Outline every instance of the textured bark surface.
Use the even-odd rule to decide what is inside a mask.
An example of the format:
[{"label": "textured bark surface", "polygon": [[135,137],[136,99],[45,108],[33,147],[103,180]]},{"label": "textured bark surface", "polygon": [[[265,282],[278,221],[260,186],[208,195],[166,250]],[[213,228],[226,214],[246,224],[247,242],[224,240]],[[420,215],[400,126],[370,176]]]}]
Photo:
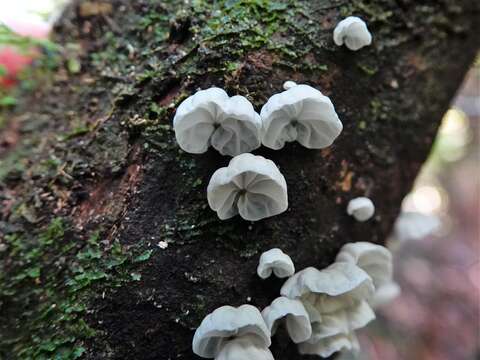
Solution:
[{"label": "textured bark surface", "polygon": [[[0,135],[3,141],[0,150],[0,356],[6,359],[27,358],[146,359],[196,359],[191,350],[191,338],[203,317],[220,305],[250,303],[262,309],[279,294],[281,280],[259,280],[255,272],[260,252],[279,246],[292,257],[297,268],[328,266],[344,243],[356,241],[384,242],[399,211],[402,198],[408,192],[431,147],[438,125],[478,48],[480,12],[477,0],[415,2],[407,0],[335,1],[296,1],[232,0],[211,3],[206,1],[80,1],[69,7],[56,28],[54,37],[66,50],[56,70],[46,76],[38,90],[26,97]],[[170,124],[177,104],[200,87],[223,86],[229,93],[246,95],[259,109],[269,96],[280,91],[285,79],[313,85],[332,99],[345,129],[332,147],[316,152],[291,143],[279,152],[262,148],[254,152],[275,161],[288,183],[289,211],[254,224],[237,218],[221,222],[207,206],[206,187],[212,173],[230,161],[211,150],[201,156],[184,153],[176,145]],[[332,43],[334,25],[348,14],[364,17],[374,37],[373,45],[355,53]],[[349,199],[362,195],[372,198],[377,208],[374,220],[358,224],[344,212]],[[301,358],[282,332],[273,338],[272,352],[277,360]]]}]

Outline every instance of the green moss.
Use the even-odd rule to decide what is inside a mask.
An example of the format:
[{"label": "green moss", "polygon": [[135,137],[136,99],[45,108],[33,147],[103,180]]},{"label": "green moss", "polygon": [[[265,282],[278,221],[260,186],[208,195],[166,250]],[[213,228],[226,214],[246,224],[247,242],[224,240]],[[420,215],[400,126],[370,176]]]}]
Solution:
[{"label": "green moss", "polygon": [[84,319],[89,309],[89,301],[94,298],[94,294],[106,289],[121,286],[130,281],[140,279],[142,274],[132,271],[153,254],[151,250],[142,251],[138,248],[125,249],[117,242],[107,247],[102,243],[98,232],[93,233],[86,241],[78,239],[62,218],[54,218],[46,228],[36,234],[14,233],[7,235],[4,240],[8,250],[1,254],[0,289],[0,304],[2,312],[6,318],[1,318],[2,324],[8,324],[9,329],[3,329],[0,341],[0,355],[13,355],[22,359],[75,359],[81,356],[85,350],[81,343],[96,334],[96,330],[90,327]]}]

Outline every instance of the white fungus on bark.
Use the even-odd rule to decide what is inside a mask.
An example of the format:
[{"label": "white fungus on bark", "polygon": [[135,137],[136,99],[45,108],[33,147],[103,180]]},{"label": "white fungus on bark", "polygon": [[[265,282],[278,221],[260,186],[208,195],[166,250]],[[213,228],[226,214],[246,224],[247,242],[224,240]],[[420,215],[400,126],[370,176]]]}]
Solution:
[{"label": "white fungus on bark", "polygon": [[288,81],[286,85],[288,89],[269,98],[266,104],[262,107],[260,115],[262,120],[262,126],[263,132],[262,141],[263,145],[272,149],[277,150],[283,148],[286,142],[298,141],[302,145],[311,149],[321,149],[330,146],[342,131],[343,126],[330,99],[315,88],[302,84],[292,86]]},{"label": "white fungus on bark", "polygon": [[274,360],[273,355],[267,347],[258,345],[254,338],[248,335],[243,337],[237,338],[226,342],[223,346],[219,353],[215,358],[215,360]]},{"label": "white fungus on bark", "polygon": [[257,268],[257,273],[260,278],[265,279],[271,276],[272,272],[275,276],[279,278],[283,278],[291,276],[295,273],[295,268],[293,262],[290,257],[281,250],[277,248],[273,248],[261,254],[259,261],[259,264]]},{"label": "white fungus on bark", "polygon": [[281,289],[281,294],[287,297],[300,300],[303,304],[309,315],[312,325],[312,336],[307,340],[299,344],[299,351],[304,354],[314,354],[322,356],[327,356],[341,349],[351,349],[356,348],[354,331],[366,325],[376,317],[368,302],[373,296],[375,289],[371,277],[363,270],[353,263],[347,262],[336,262],[323,270],[319,270],[312,267],[304,269],[288,279]]},{"label": "white fungus on bark", "polygon": [[315,355],[326,358],[329,357],[335,353],[341,351],[350,351],[355,353],[360,350],[360,346],[357,338],[354,332],[346,334],[342,333],[332,336],[324,338],[314,343],[310,343],[306,342],[299,344],[298,348],[300,354],[307,355]]},{"label": "white fungus on bark", "polygon": [[248,342],[260,348],[268,348],[271,344],[270,333],[260,312],[256,307],[247,304],[237,308],[230,306],[222,306],[206,316],[196,331],[192,343],[193,352],[199,356],[206,358],[213,358],[217,357],[227,341],[248,336]]},{"label": "white fungus on bark", "polygon": [[262,311],[262,315],[273,337],[275,333],[280,321],[284,319],[287,330],[288,333],[293,342],[298,343],[308,340],[312,334],[312,329],[309,316],[304,306],[301,301],[284,297],[278,297],[267,307]]},{"label": "white fungus on bark", "polygon": [[228,219],[238,214],[245,220],[255,221],[282,213],[288,208],[288,202],[287,185],[285,179],[273,161],[247,153],[236,156],[232,159],[227,167],[220,168],[211,177],[207,190],[207,199],[212,210],[216,211],[219,218],[223,220]]},{"label": "white fungus on bark", "polygon": [[400,287],[393,281],[393,261],[391,252],[386,247],[368,242],[347,243],[342,247],[336,258],[336,262],[349,262],[355,264],[363,270],[372,278],[375,288],[375,292],[370,302],[373,307],[377,307],[386,304],[394,299],[400,292]]},{"label": "white fungus on bark", "polygon": [[369,198],[365,197],[360,197],[350,200],[347,206],[347,213],[352,216],[358,221],[363,222],[369,220],[373,216],[375,212],[375,208],[373,202]]},{"label": "white fungus on bark", "polygon": [[291,298],[298,298],[307,295],[318,295],[334,302],[339,299],[342,300],[346,298],[359,299],[364,299],[373,295],[374,289],[373,282],[370,276],[356,265],[349,263],[335,263],[322,270],[310,267],[298,272],[287,280],[281,288],[281,295]]},{"label": "white fungus on bark", "polygon": [[344,44],[351,50],[356,51],[372,43],[372,36],[368,29],[366,24],[363,20],[358,17],[351,16],[339,22],[334,30],[333,37],[334,41],[336,45],[341,46]]},{"label": "white fungus on bark", "polygon": [[206,152],[210,144],[223,155],[233,156],[252,151],[261,145],[261,118],[255,111],[252,104],[243,96],[235,96],[231,97],[222,89],[213,87],[205,90],[201,90],[184,100],[177,109],[173,122],[173,126],[178,144],[184,151],[197,154]]}]

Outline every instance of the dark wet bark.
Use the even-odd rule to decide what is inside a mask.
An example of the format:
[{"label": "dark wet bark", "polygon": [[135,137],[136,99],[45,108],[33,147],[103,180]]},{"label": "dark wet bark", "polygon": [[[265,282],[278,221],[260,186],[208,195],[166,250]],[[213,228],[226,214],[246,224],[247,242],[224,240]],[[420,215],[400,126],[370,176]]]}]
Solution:
[{"label": "dark wet bark", "polygon": [[[21,261],[5,237],[18,234],[36,244],[32,236],[46,228],[53,218],[61,218],[69,227],[61,241],[75,245],[63,255],[65,264],[78,255],[91,233],[100,231],[104,253],[117,239],[125,249],[153,250],[150,257],[133,268],[142,278],[115,283],[115,272],[82,288],[82,300],[88,308],[78,316],[97,332],[94,337],[77,331],[65,346],[83,346],[86,359],[193,359],[191,339],[202,318],[218,306],[249,303],[262,308],[279,295],[281,280],[259,280],[255,272],[260,252],[279,246],[292,257],[297,268],[329,265],[344,242],[362,241],[384,243],[401,205],[430,149],[439,123],[479,46],[479,6],[476,0],[448,1],[313,1],[278,2],[220,1],[215,5],[200,1],[191,6],[175,1],[95,1],[71,6],[56,28],[55,39],[70,50],[48,82],[26,98],[5,130],[21,136],[2,151],[0,235],[6,247],[1,256],[4,274],[13,276]],[[175,143],[171,122],[176,104],[197,89],[215,85],[248,97],[258,110],[268,97],[280,90],[285,79],[313,85],[331,98],[345,128],[332,147],[316,152],[291,143],[279,152],[262,148],[255,152],[276,162],[288,183],[289,210],[281,215],[253,223],[236,218],[221,222],[207,206],[206,189],[211,174],[230,160],[212,150],[202,155],[183,154]],[[26,317],[25,308],[35,313],[48,296],[25,302],[23,288],[1,296],[0,320],[5,341],[0,340],[0,354],[15,359],[21,348],[40,346],[30,335],[42,330],[42,319],[37,322],[39,329],[29,331],[29,321],[19,323],[16,319]],[[353,14],[365,18],[374,37],[373,45],[356,53],[332,44],[333,27],[343,17]],[[378,209],[373,220],[358,224],[344,211],[351,197],[370,196]],[[282,334],[273,339],[272,351],[277,360],[301,358]],[[70,331],[60,322],[53,330],[46,319],[45,330],[62,333]],[[62,277],[52,291],[63,291],[66,281]],[[27,286],[42,287],[43,274]],[[75,61],[82,65],[79,74],[69,64]],[[54,161],[54,169],[38,166]],[[39,353],[54,354],[61,347]],[[45,267],[47,273],[58,265]]]}]

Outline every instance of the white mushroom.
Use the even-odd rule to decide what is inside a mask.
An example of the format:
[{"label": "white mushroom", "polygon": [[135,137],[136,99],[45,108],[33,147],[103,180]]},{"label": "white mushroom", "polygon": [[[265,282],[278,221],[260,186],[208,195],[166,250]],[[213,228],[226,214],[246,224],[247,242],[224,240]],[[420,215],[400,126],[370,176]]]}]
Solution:
[{"label": "white mushroom", "polygon": [[340,263],[334,263],[328,267],[322,270],[310,267],[298,272],[287,280],[281,288],[281,295],[294,299],[307,295],[318,295],[334,302],[343,302],[345,299],[348,304],[349,299],[356,300],[368,299],[374,292],[374,288],[372,280],[366,272],[354,264],[344,262]]},{"label": "white mushroom", "polygon": [[230,162],[228,166],[217,170],[211,177],[207,190],[208,202],[212,210],[216,211],[219,218],[223,220],[228,219],[238,214],[245,220],[255,221],[282,213],[288,208],[288,202],[287,187],[285,179],[275,164],[261,156],[256,156],[248,153],[236,156]]},{"label": "white mushroom", "polygon": [[363,47],[371,44],[372,40],[372,36],[368,29],[366,24],[363,20],[355,16],[351,16],[339,22],[334,30],[333,38],[336,45],[340,46],[344,44],[351,50],[356,51]]},{"label": "white mushroom", "polygon": [[295,273],[295,268],[293,262],[290,257],[281,250],[282,249],[274,248],[263,253],[260,257],[259,264],[257,268],[257,273],[260,278],[265,279],[271,276],[272,272],[279,278],[283,278],[291,276]]},{"label": "white mushroom", "polygon": [[372,309],[365,300],[357,302],[354,302],[352,306],[329,313],[323,313],[321,322],[312,323],[312,335],[306,342],[313,344],[330,337],[333,337],[339,334],[348,334],[353,332],[358,329],[365,327],[368,323],[375,319],[375,315]]},{"label": "white mushroom", "polygon": [[249,335],[249,342],[261,348],[267,348],[271,345],[270,333],[258,309],[251,305],[243,305],[237,308],[229,306],[222,306],[206,316],[196,331],[192,342],[193,352],[202,357],[209,358],[213,358],[217,356],[225,343],[234,338],[238,338]]},{"label": "white mushroom", "polygon": [[262,311],[262,315],[272,335],[273,336],[281,319],[285,318],[286,327],[289,335],[293,342],[298,343],[308,340],[312,334],[312,329],[309,316],[301,301],[287,298],[285,297],[278,297],[271,304]]},{"label": "white mushroom", "polygon": [[297,86],[297,83],[293,81],[289,80],[287,81],[285,81],[283,85],[284,90],[287,90],[295,86]]},{"label": "white mushroom", "polygon": [[373,202],[369,198],[363,197],[360,197],[350,200],[347,207],[347,213],[352,216],[358,221],[363,222],[369,220],[373,216],[375,212],[375,208]]},{"label": "white mushroom", "polygon": [[393,274],[392,256],[389,250],[383,246],[367,242],[346,243],[337,255],[336,260],[338,262],[349,262],[355,264],[367,273],[371,277],[376,288],[385,283],[391,281]]},{"label": "white mushroom", "polygon": [[223,345],[221,350],[215,359],[216,360],[275,360],[272,354],[268,348],[257,345],[255,340],[248,335],[243,337],[234,339],[227,342]]},{"label": "white mushroom", "polygon": [[375,288],[375,294],[371,300],[371,304],[376,307],[387,303],[400,294],[400,288],[393,280],[393,269],[392,254],[386,247],[368,242],[347,243],[342,247],[336,258],[336,262],[349,262],[356,265],[362,269],[372,278]]},{"label": "white mushroom", "polygon": [[223,155],[233,156],[254,150],[260,146],[261,130],[261,119],[247,99],[241,96],[229,97],[225,91],[219,88],[211,88],[206,90],[201,90],[184,100],[177,109],[173,122],[176,138],[179,145],[184,151],[197,154],[206,152],[210,144]]},{"label": "white mushroom", "polygon": [[302,343],[298,346],[300,354],[307,355],[317,355],[323,357],[328,357],[335,353],[335,352],[348,350],[354,352],[358,352],[360,348],[358,340],[355,334],[353,332],[348,334],[340,334],[322,339],[315,343],[310,343],[306,342]]},{"label": "white mushroom", "polygon": [[263,135],[262,142],[265,146],[275,150],[283,148],[286,142],[298,141],[302,145],[308,148],[319,149],[330,146],[342,131],[343,126],[338,116],[330,99],[314,88],[303,84],[299,84],[288,89],[269,98],[266,104],[262,107],[260,115],[263,123]]},{"label": "white mushroom", "polygon": [[353,263],[345,262],[336,262],[321,271],[312,267],[304,269],[288,279],[281,289],[281,294],[290,298],[300,299],[304,305],[309,314],[312,325],[312,337],[306,342],[310,345],[301,344],[300,348],[306,353],[314,350],[306,350],[316,344],[318,353],[325,352],[332,347],[330,343],[341,335],[349,334],[355,330],[364,326],[376,317],[367,302],[373,296],[374,290],[373,282],[368,274]]}]

